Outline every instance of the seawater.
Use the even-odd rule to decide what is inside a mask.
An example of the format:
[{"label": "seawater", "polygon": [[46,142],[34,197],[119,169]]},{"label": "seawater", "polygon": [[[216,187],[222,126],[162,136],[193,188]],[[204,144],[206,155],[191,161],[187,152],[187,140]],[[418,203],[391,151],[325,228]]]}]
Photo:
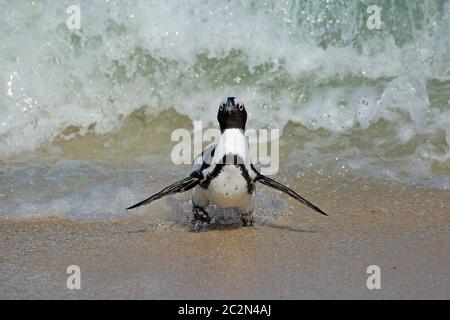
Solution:
[{"label": "seawater", "polygon": [[[1,1],[0,20],[0,202],[0,217],[33,217],[52,213],[69,216],[84,212],[89,216],[99,209],[113,215],[145,192],[149,176],[177,172],[181,177],[187,169],[170,167],[170,132],[179,127],[190,128],[192,120],[200,120],[207,126],[215,126],[218,103],[224,96],[235,95],[243,100],[249,113],[249,128],[280,128],[283,166],[324,168],[332,175],[340,172],[447,189],[450,185],[450,1],[183,1],[78,1],[81,13],[81,30],[69,30],[66,24],[68,1]],[[381,8],[382,29],[369,29],[367,7],[373,3]]]}]

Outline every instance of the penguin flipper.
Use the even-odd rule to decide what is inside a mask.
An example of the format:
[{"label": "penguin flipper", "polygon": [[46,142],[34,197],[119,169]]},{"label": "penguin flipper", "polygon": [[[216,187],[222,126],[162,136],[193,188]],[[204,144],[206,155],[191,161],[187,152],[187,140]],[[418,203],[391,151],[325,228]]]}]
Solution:
[{"label": "penguin flipper", "polygon": [[255,179],[265,185],[273,188],[283,192],[289,195],[295,199],[299,201],[305,205],[311,208],[322,215],[329,216],[319,208],[303,197],[293,190],[282,184],[268,177],[261,174],[252,166],[253,170],[257,173],[257,175]]},{"label": "penguin flipper", "polygon": [[142,201],[127,208],[127,210],[136,208],[140,206],[144,205],[168,195],[177,193],[187,191],[195,187],[200,181],[198,176],[194,173],[190,175],[190,176],[179,181],[165,188],[159,192]]}]

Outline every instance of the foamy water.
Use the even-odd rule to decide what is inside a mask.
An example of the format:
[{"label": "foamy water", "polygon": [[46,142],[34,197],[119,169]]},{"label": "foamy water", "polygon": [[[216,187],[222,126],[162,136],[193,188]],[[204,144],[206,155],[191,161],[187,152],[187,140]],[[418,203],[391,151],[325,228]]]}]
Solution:
[{"label": "foamy water", "polygon": [[[238,95],[245,103],[250,115],[249,126],[253,128],[275,127],[284,133],[281,138],[285,166],[314,164],[331,172],[341,171],[442,188],[450,187],[450,3],[446,1],[379,1],[383,26],[382,30],[369,30],[366,25],[368,3],[364,1],[253,1],[243,4],[238,1],[211,1],[207,3],[193,1],[80,1],[81,30],[69,30],[66,25],[68,1],[14,1],[1,1],[0,30],[0,135],[2,216],[35,216],[51,212],[71,216],[74,211],[91,213],[96,210],[77,208],[74,203],[95,208],[110,207],[105,212],[116,213],[143,192],[145,180],[137,181],[133,170],[155,169],[162,162],[150,160],[171,149],[149,149],[149,154],[139,154],[142,143],[170,145],[170,131],[188,119],[214,124],[218,102],[226,95]],[[129,157],[131,161],[147,156],[149,160],[137,169],[123,164],[127,157],[123,144],[134,150]],[[148,140],[136,138],[129,120],[134,117],[140,119]],[[104,155],[120,154],[122,161],[113,168],[103,168]],[[75,145],[79,147],[76,159],[58,150],[66,139],[68,149]],[[75,176],[70,166],[72,160],[82,161],[86,173]],[[169,129],[152,141],[155,119],[160,122],[158,131]],[[103,185],[90,180],[99,171],[107,183]],[[91,154],[95,148],[101,155],[93,160]],[[39,188],[39,199],[32,200],[36,195],[33,188]],[[175,111],[171,117],[163,117],[168,110]],[[83,190],[76,189],[74,181],[81,183]],[[20,163],[11,161],[26,156]],[[112,201],[108,189],[116,195]],[[21,189],[20,193],[7,191]],[[53,183],[62,184],[55,189]]]}]

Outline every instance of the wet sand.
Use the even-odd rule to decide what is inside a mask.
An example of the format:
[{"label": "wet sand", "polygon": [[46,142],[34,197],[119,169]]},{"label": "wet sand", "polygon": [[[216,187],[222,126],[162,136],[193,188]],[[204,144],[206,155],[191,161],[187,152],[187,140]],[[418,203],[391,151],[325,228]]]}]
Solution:
[{"label": "wet sand", "polygon": [[[264,195],[281,199],[283,213],[271,219],[259,219],[254,227],[242,228],[237,224],[219,225],[200,232],[190,232],[181,221],[173,220],[174,211],[170,203],[185,201],[186,197],[179,196],[144,207],[142,214],[115,221],[72,221],[53,218],[30,220],[0,220],[0,299],[7,299],[79,299],[142,299],[349,299],[450,299],[450,190],[425,189],[372,180],[340,181],[336,179],[327,182],[310,180],[298,190],[329,213],[330,217],[323,217],[279,193],[266,190]],[[81,290],[66,289],[66,267],[73,264],[81,267]],[[366,270],[369,265],[378,265],[381,269],[381,290],[369,290],[366,285],[367,275]]]}]

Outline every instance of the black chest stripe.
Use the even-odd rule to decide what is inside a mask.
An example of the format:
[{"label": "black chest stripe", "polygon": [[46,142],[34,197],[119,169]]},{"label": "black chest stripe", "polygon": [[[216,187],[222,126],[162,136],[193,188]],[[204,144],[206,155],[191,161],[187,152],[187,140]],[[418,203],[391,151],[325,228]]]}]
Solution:
[{"label": "black chest stripe", "polygon": [[203,162],[201,168],[199,170],[200,172],[206,169],[210,166],[210,162],[211,162],[214,156],[215,152],[215,148],[213,148],[211,152],[210,158],[209,156],[206,160],[206,162],[204,156],[204,152],[202,152],[202,160]]},{"label": "black chest stripe", "polygon": [[205,177],[200,183],[200,186],[205,189],[206,189],[209,187],[211,180],[217,177],[220,173],[225,165],[226,164],[220,163],[216,165],[212,172],[208,173]]},{"label": "black chest stripe", "polygon": [[255,185],[248,172],[244,164],[239,164],[239,165],[242,175],[246,181],[247,185],[247,192],[250,194],[254,191]]},{"label": "black chest stripe", "polygon": [[227,163],[227,156],[225,155],[222,159],[209,174],[207,174],[204,180],[200,182],[200,186],[205,189],[209,187],[211,180],[217,177],[221,172],[225,165],[233,165],[240,168],[243,178],[246,180],[248,193],[252,193],[254,189],[254,181],[251,179],[242,159],[236,155],[233,156],[233,163]]}]

